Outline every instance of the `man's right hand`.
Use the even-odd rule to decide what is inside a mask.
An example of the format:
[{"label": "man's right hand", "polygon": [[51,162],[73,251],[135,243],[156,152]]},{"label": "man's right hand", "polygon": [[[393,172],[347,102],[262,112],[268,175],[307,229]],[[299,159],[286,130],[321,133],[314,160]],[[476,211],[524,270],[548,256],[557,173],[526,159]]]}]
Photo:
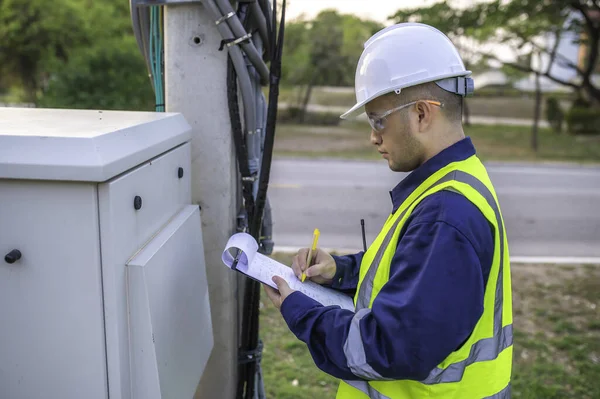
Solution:
[{"label": "man's right hand", "polygon": [[331,283],[336,272],[336,263],[332,256],[328,253],[320,249],[317,249],[316,253],[312,253],[314,261],[312,267],[307,267],[307,259],[309,248],[302,248],[294,258],[292,264],[292,268],[296,276],[301,279],[302,272],[305,272],[307,277],[312,281],[319,284],[329,284]]}]

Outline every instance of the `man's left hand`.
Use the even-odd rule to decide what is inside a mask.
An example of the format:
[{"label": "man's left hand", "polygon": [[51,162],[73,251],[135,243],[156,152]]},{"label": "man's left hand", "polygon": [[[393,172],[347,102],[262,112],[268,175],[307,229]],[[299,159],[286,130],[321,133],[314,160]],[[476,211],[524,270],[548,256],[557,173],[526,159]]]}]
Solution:
[{"label": "man's left hand", "polygon": [[263,283],[265,290],[268,296],[277,309],[281,309],[280,308],[283,302],[294,290],[292,290],[284,279],[278,276],[274,276],[272,279],[279,289],[277,290]]}]

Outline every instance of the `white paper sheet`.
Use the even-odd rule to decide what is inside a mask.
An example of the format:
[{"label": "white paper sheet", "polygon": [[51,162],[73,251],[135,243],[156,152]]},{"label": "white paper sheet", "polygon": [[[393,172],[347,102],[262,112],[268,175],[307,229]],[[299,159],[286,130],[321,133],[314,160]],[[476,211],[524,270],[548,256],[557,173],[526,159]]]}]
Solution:
[{"label": "white paper sheet", "polygon": [[243,252],[240,255],[236,270],[256,280],[269,285],[274,288],[277,288],[271,277],[276,275],[281,277],[287,282],[291,289],[299,291],[321,303],[325,306],[337,305],[344,309],[354,311],[354,305],[352,299],[348,296],[332,289],[327,288],[308,280],[301,282],[294,274],[291,268],[257,252],[259,246],[251,235],[244,233],[237,233],[230,238],[222,255],[222,261],[227,267],[232,268],[237,248]]}]

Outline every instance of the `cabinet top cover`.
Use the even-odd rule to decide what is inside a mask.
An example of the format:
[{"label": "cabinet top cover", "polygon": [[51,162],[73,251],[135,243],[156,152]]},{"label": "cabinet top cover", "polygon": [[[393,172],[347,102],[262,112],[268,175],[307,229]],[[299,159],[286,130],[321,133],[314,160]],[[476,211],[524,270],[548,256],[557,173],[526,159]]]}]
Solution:
[{"label": "cabinet top cover", "polygon": [[0,178],[98,182],[106,181],[191,139],[191,128],[183,116],[177,113],[52,109],[20,108],[0,108]]}]

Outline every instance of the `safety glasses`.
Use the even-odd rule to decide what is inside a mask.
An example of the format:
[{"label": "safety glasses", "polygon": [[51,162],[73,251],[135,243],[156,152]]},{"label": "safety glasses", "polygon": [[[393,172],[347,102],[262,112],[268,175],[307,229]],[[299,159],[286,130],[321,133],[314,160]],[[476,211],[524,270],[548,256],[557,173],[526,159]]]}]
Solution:
[{"label": "safety glasses", "polygon": [[376,132],[381,132],[385,129],[386,125],[386,117],[393,113],[417,103],[419,101],[424,101],[430,104],[438,106],[443,108],[443,103],[437,101],[427,100],[415,100],[417,101],[410,102],[401,106],[391,109],[380,115],[372,116],[367,115],[369,123],[372,129]]}]

